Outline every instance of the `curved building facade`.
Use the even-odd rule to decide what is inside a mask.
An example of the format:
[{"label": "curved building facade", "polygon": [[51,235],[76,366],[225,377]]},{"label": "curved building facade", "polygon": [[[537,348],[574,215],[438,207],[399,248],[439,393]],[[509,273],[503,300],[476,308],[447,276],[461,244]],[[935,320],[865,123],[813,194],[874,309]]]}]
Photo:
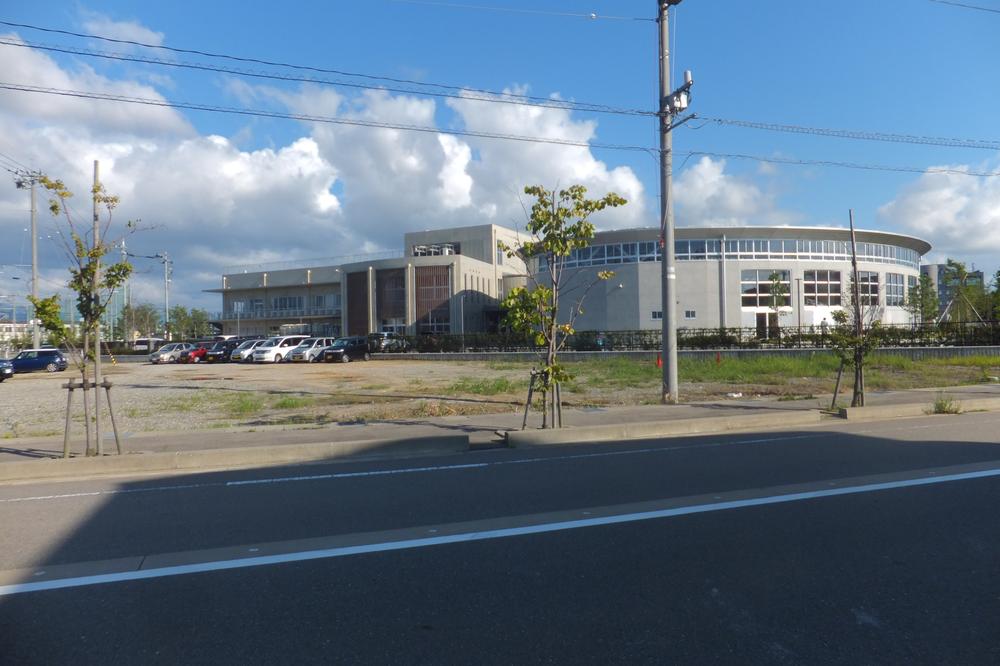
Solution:
[{"label": "curved building facade", "polygon": [[[821,326],[824,320],[832,324],[832,312],[850,304],[851,248],[850,230],[839,228],[795,227],[688,227],[675,229],[678,328],[754,327],[765,330],[778,326]],[[576,320],[576,330],[637,330],[661,327],[661,254],[657,227],[599,232],[589,247],[574,251],[567,264],[563,307],[576,307],[582,298],[582,311]],[[912,318],[904,306],[909,292],[919,281],[921,259],[932,247],[920,238],[887,232],[856,230],[856,238],[861,304],[883,323],[908,323]],[[784,304],[775,311],[771,294],[773,284],[778,283]],[[614,278],[595,283],[599,271],[614,271]]]}]

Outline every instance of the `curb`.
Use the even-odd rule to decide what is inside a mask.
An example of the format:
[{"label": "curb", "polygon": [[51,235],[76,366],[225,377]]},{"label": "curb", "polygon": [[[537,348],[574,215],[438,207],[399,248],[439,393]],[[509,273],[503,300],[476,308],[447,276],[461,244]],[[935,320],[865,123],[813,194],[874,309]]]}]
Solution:
[{"label": "curb", "polygon": [[[903,417],[924,416],[934,413],[934,401],[926,403],[906,403],[908,404],[839,408],[839,414],[841,418],[856,421]],[[977,398],[962,400],[947,395],[961,412],[978,411],[993,411],[1000,410],[1000,398]]]},{"label": "curb", "polygon": [[460,452],[470,450],[469,435],[445,435],[399,439],[330,442],[168,452],[126,454],[122,456],[59,458],[7,462],[0,464],[0,482],[36,480],[53,480],[101,475],[116,475],[155,472],[198,472],[246,467],[271,466],[338,459],[362,454],[398,456],[403,453],[409,456]]},{"label": "curb", "polygon": [[776,414],[742,415],[719,417],[707,417],[582,427],[566,427],[554,430],[538,430],[510,431],[506,433],[507,445],[513,448],[651,438],[716,433],[765,427],[781,427],[818,424],[823,416],[817,409]]}]

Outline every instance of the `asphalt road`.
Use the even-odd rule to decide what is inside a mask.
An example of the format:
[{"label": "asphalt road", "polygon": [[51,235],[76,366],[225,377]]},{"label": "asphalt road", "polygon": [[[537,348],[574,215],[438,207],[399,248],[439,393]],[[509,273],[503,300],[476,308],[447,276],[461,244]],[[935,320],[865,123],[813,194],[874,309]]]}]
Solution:
[{"label": "asphalt road", "polygon": [[436,458],[328,464],[198,475],[0,486],[0,661],[7,663],[841,663],[1000,664],[1000,444],[1000,414],[980,413],[795,430],[520,451],[492,451]]}]

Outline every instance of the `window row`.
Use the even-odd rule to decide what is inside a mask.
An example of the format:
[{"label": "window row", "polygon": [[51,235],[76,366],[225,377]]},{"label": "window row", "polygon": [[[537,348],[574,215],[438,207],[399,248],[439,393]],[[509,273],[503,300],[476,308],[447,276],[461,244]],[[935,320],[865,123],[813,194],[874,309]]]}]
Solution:
[{"label": "window row", "polygon": [[[779,259],[802,260],[832,260],[847,261],[851,260],[850,245],[847,241],[795,240],[728,240],[709,239],[705,240],[675,240],[675,256],[678,261],[697,260],[717,260],[723,258],[723,246],[726,259]],[[637,242],[595,245],[575,250],[566,258],[565,267],[570,268],[588,266],[661,260],[661,250],[658,241],[641,241]],[[915,269],[919,267],[920,255],[912,249],[877,243],[857,243],[858,260],[875,263],[894,263],[911,267]],[[540,258],[540,270],[546,270],[545,259]]]},{"label": "window row", "polygon": [[[782,269],[752,269],[741,271],[741,306],[748,308],[778,308],[791,306],[790,271]],[[844,291],[845,285],[840,271],[826,270],[804,271],[801,283],[803,305],[808,306],[841,306],[845,304]],[[880,278],[879,273],[871,271],[858,271],[858,290],[860,303],[865,306],[879,306]],[[905,305],[904,275],[886,272],[885,305],[900,307]],[[917,283],[916,277],[909,275],[906,283],[909,289],[913,289]]]}]

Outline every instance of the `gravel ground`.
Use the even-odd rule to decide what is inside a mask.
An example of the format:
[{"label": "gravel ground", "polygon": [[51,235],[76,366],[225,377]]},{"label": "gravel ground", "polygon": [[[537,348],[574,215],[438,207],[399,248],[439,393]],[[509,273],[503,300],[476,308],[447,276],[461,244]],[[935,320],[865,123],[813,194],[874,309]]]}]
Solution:
[{"label": "gravel ground", "polygon": [[[491,371],[489,376],[501,379],[500,389],[510,388],[506,394],[487,388],[485,396],[477,383],[482,381],[485,364],[379,360],[366,363],[336,364],[236,364],[158,365],[130,363],[104,367],[104,373],[113,384],[112,399],[120,430],[129,432],[287,424],[313,425],[334,422],[516,410],[516,400],[524,400],[525,368]],[[0,429],[4,438],[58,435],[62,433],[68,392],[61,386],[71,378],[80,378],[72,369],[58,373],[34,373],[19,375],[0,384]],[[82,394],[74,392],[73,420],[82,428]]]}]

